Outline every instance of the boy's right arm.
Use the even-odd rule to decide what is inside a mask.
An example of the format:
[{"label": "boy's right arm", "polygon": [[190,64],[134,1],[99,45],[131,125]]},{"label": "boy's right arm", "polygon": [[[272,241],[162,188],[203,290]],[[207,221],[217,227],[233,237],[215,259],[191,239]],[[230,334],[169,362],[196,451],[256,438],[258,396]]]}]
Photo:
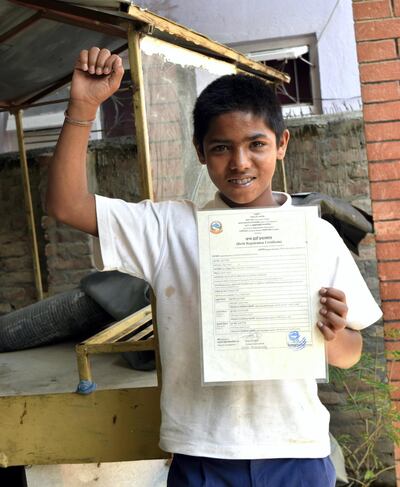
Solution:
[{"label": "boy's right arm", "polygon": [[99,106],[119,88],[124,72],[121,57],[111,54],[109,50],[93,47],[89,50],[82,51],[76,64],[72,80],[69,105],[67,111],[70,122],[65,122],[60,135],[52,162],[49,168],[46,204],[48,214],[58,220],[84,232],[97,236],[97,227],[95,201],[94,195],[88,191],[86,171],[86,161],[87,147],[91,128],[91,124],[74,124],[74,121],[82,122],[94,120]]}]

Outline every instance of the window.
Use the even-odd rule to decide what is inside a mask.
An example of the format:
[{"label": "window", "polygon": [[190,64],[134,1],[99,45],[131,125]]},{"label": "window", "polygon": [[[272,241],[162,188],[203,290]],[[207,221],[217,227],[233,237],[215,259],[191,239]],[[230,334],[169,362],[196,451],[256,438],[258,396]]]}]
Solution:
[{"label": "window", "polygon": [[288,74],[291,78],[291,82],[278,87],[277,93],[283,107],[283,112],[285,116],[300,116],[321,113],[320,92],[317,65],[316,40],[314,36],[308,36],[300,38],[283,39],[278,41],[265,41],[232,46],[236,49],[241,51],[252,59],[284,72]]}]

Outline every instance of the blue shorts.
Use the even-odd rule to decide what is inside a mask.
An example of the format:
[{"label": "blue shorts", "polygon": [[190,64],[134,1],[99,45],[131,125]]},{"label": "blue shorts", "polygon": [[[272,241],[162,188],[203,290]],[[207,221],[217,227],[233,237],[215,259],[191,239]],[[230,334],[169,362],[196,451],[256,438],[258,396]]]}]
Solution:
[{"label": "blue shorts", "polygon": [[336,478],[334,467],[329,457],[312,459],[278,459],[256,460],[228,460],[189,456],[178,454],[174,454],[168,477],[167,487],[334,487]]}]

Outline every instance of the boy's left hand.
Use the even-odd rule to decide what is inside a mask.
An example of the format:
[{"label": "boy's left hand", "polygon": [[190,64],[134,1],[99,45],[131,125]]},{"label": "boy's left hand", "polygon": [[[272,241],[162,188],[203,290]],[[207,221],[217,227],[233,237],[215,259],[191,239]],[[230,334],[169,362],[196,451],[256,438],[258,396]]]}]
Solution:
[{"label": "boy's left hand", "polygon": [[326,341],[331,341],[335,339],[338,332],[342,331],[346,326],[346,320],[348,309],[346,302],[346,295],[341,291],[334,288],[322,288],[319,290],[321,307],[319,312],[320,314],[320,319],[317,324]]}]

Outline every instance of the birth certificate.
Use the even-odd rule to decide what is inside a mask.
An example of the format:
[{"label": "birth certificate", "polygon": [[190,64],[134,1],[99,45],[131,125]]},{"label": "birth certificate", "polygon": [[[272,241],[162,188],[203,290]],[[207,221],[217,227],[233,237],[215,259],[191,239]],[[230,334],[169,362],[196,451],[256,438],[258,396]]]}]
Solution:
[{"label": "birth certificate", "polygon": [[318,296],[319,284],[314,277],[313,266],[313,234],[316,230],[318,211],[316,207],[289,207],[283,208],[233,209],[221,210],[201,210],[197,212],[199,244],[201,308],[202,371],[204,384],[222,383],[242,381],[297,379],[326,379],[325,341],[316,326],[318,309]]}]

